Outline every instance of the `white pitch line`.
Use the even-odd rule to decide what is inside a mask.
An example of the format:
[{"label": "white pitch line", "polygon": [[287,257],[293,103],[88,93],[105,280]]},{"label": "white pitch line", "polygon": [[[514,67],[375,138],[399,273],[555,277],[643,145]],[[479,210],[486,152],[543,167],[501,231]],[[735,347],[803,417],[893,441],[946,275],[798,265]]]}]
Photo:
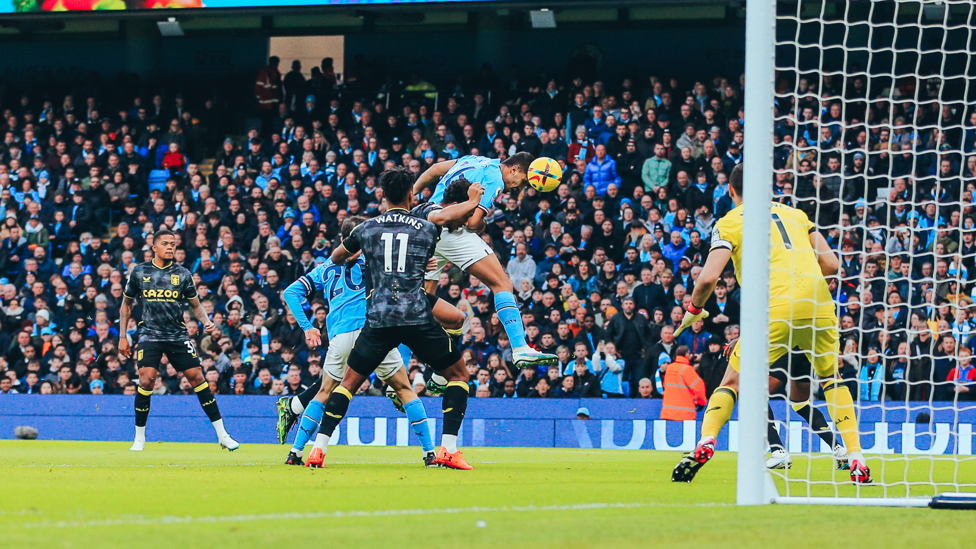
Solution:
[{"label": "white pitch line", "polygon": [[45,528],[79,528],[112,526],[188,524],[197,523],[225,523],[276,520],[299,520],[329,518],[369,518],[399,516],[413,516],[472,513],[573,511],[607,509],[624,509],[650,507],[719,507],[727,505],[722,503],[684,504],[673,504],[649,502],[636,502],[634,503],[593,503],[541,506],[468,507],[462,508],[422,509],[400,509],[369,511],[344,511],[297,513],[282,513],[195,517],[191,516],[181,516],[147,517],[136,515],[113,519],[86,521],[49,521],[11,525],[6,527],[30,529]]},{"label": "white pitch line", "polygon": [[[82,463],[68,464],[24,464],[8,465],[0,464],[0,467],[13,469],[22,468],[109,468],[116,469],[120,467],[127,468],[168,468],[231,467],[254,466],[280,466],[280,462],[239,462],[184,464],[173,463],[169,464],[137,464],[133,463],[120,465],[114,464],[86,464]],[[419,465],[421,460],[360,461],[356,460],[340,460],[329,464],[334,465]],[[477,464],[488,465],[494,464],[515,465],[529,465],[538,464],[538,461],[478,461]],[[561,462],[569,464],[589,464],[592,462]]]},{"label": "white pitch line", "polygon": [[[121,465],[113,464],[34,464],[0,465],[4,467],[13,469],[20,468],[110,468],[114,469],[125,468],[176,468],[225,467],[235,467],[250,466],[273,467],[284,466],[278,462],[264,461],[266,462],[239,462],[182,464],[174,463],[168,464],[164,463],[158,464],[125,464]],[[330,465],[407,465],[411,464],[420,465],[420,460],[413,460],[409,461],[337,461]],[[519,462],[479,462],[479,464],[486,463],[490,464],[505,463],[517,463]],[[296,466],[291,469],[301,469]],[[528,463],[539,463],[537,462],[524,462]]]}]

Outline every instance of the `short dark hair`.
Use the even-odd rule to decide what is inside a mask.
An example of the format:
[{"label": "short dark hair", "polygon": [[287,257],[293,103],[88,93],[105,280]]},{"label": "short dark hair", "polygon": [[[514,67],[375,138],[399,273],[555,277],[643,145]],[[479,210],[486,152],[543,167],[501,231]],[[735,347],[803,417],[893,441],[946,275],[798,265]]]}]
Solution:
[{"label": "short dark hair", "polygon": [[735,191],[737,195],[741,198],[743,197],[743,168],[742,163],[734,167],[729,178],[729,184]]},{"label": "short dark hair", "polygon": [[380,174],[380,185],[389,203],[402,204],[406,199],[414,183],[414,175],[405,167],[400,166],[386,170]]},{"label": "short dark hair", "polygon": [[520,152],[517,152],[501,162],[502,165],[509,166],[517,166],[522,172],[527,174],[531,162],[535,159],[532,154],[524,151]]},{"label": "short dark hair", "polygon": [[463,177],[460,177],[449,184],[446,189],[441,204],[449,204],[466,202],[468,198],[468,191],[471,185],[470,181]]},{"label": "short dark hair", "polygon": [[366,221],[366,218],[362,216],[353,216],[344,220],[341,226],[340,232],[343,239],[348,238],[352,231],[361,224]]},{"label": "short dark hair", "polygon": [[167,236],[173,236],[175,239],[175,233],[168,228],[164,228],[159,230],[154,233],[154,243],[158,241],[160,237]]},{"label": "short dark hair", "polygon": [[688,346],[680,345],[675,348],[674,355],[675,357],[682,356],[687,356],[690,354],[690,350]]}]

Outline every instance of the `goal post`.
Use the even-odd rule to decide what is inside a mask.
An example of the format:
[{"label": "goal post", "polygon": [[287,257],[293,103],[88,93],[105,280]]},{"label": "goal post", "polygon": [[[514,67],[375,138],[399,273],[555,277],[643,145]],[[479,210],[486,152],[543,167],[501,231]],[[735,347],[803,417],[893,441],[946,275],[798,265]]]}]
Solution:
[{"label": "goal post", "polygon": [[[976,508],[976,460],[973,456],[973,425],[976,421],[976,375],[966,378],[976,351],[976,86],[976,3],[966,0],[871,0],[863,2],[824,0],[747,0],[745,4],[744,190],[741,303],[741,365],[738,406],[737,505],[798,504],[952,508]],[[771,202],[780,201],[803,210],[841,259],[841,269],[829,285],[839,316],[840,351],[838,384],[849,386],[858,416],[864,453],[875,481],[873,486],[853,487],[848,472],[835,468],[841,460],[787,404],[778,431],[794,467],[773,471],[766,469],[770,295]],[[820,381],[813,367],[797,376],[811,382],[810,409],[821,410],[834,434],[837,430],[817,389]],[[805,395],[795,399],[787,382],[785,399],[800,404]],[[789,352],[787,370],[803,363]]]},{"label": "goal post", "polygon": [[745,198],[743,207],[742,298],[740,342],[741,364],[738,405],[739,433],[736,500],[738,505],[756,505],[769,503],[771,495],[766,472],[767,369],[769,341],[769,279],[770,203],[772,198],[773,160],[775,49],[776,0],[749,0],[746,5],[746,47],[744,108],[745,114],[744,137],[748,151],[743,160],[743,193]]}]

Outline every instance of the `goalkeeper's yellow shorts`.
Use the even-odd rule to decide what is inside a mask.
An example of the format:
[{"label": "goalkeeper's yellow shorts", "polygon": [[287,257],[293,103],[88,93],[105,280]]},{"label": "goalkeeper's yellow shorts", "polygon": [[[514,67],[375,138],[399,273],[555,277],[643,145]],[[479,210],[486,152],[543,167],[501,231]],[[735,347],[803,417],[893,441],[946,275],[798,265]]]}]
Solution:
[{"label": "goalkeeper's yellow shorts", "polygon": [[[819,319],[781,320],[770,319],[769,336],[770,340],[769,353],[769,365],[773,364],[791,349],[808,354],[814,369],[822,380],[836,377],[838,369],[839,341],[836,318],[817,318]],[[729,360],[729,364],[736,372],[740,371],[740,339],[736,343]]]}]

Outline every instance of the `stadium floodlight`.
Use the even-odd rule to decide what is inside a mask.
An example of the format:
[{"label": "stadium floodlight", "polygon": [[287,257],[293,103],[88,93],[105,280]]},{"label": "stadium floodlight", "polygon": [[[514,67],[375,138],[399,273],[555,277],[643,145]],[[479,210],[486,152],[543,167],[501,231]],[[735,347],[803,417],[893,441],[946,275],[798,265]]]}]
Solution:
[{"label": "stadium floodlight", "polygon": [[[961,137],[971,126],[976,24],[976,4],[967,0],[872,0],[867,3],[803,0],[777,7],[775,0],[748,0],[746,7],[744,196],[742,270],[741,370],[739,388],[737,503],[743,505],[778,503],[950,508],[976,507],[973,446],[974,403],[959,399],[959,386],[942,374],[936,377],[935,359],[956,360],[953,329],[929,328],[930,316],[896,329],[893,315],[905,307],[888,300],[889,292],[873,298],[874,308],[885,314],[872,333],[854,329],[843,355],[861,371],[867,369],[870,342],[902,337],[910,343],[935,332],[943,346],[886,347],[891,363],[881,366],[883,372],[909,360],[926,367],[905,366],[905,376],[851,381],[864,453],[874,475],[874,486],[853,486],[846,471],[835,470],[835,457],[795,416],[787,422],[785,446],[794,454],[793,468],[769,471],[765,463],[767,386],[770,264],[773,180],[783,180],[794,186],[777,197],[803,209],[820,232],[831,235],[843,256],[882,262],[879,275],[841,271],[832,297],[841,307],[844,284],[851,283],[851,292],[869,293],[873,281],[889,289],[888,267],[903,257],[912,269],[928,246],[900,251],[882,244],[902,230],[910,243],[931,237],[932,263],[942,259],[954,267],[937,282],[960,287],[971,280],[962,268],[963,254],[934,243],[941,223],[938,207],[960,212],[972,205],[966,183],[954,185],[942,167],[948,160],[960,172],[976,155],[976,147]],[[935,298],[917,278],[904,276],[905,291]],[[913,216],[935,204],[934,222],[915,223]],[[885,234],[872,225],[871,212],[886,212]],[[902,200],[911,213],[903,219],[894,217]],[[965,311],[968,295],[947,304]],[[800,168],[811,158],[812,173]],[[959,223],[959,233],[976,230]],[[934,198],[927,198],[928,188],[936,189]],[[875,382],[882,395],[870,393]],[[899,190],[907,179],[909,191]]]},{"label": "stadium floodlight", "polygon": [[553,11],[549,9],[530,10],[531,25],[533,29],[551,29],[557,27]]},{"label": "stadium floodlight", "polygon": [[175,17],[171,17],[166,21],[162,21],[156,22],[162,36],[167,37],[171,37],[184,36],[184,32],[180,24]]}]

